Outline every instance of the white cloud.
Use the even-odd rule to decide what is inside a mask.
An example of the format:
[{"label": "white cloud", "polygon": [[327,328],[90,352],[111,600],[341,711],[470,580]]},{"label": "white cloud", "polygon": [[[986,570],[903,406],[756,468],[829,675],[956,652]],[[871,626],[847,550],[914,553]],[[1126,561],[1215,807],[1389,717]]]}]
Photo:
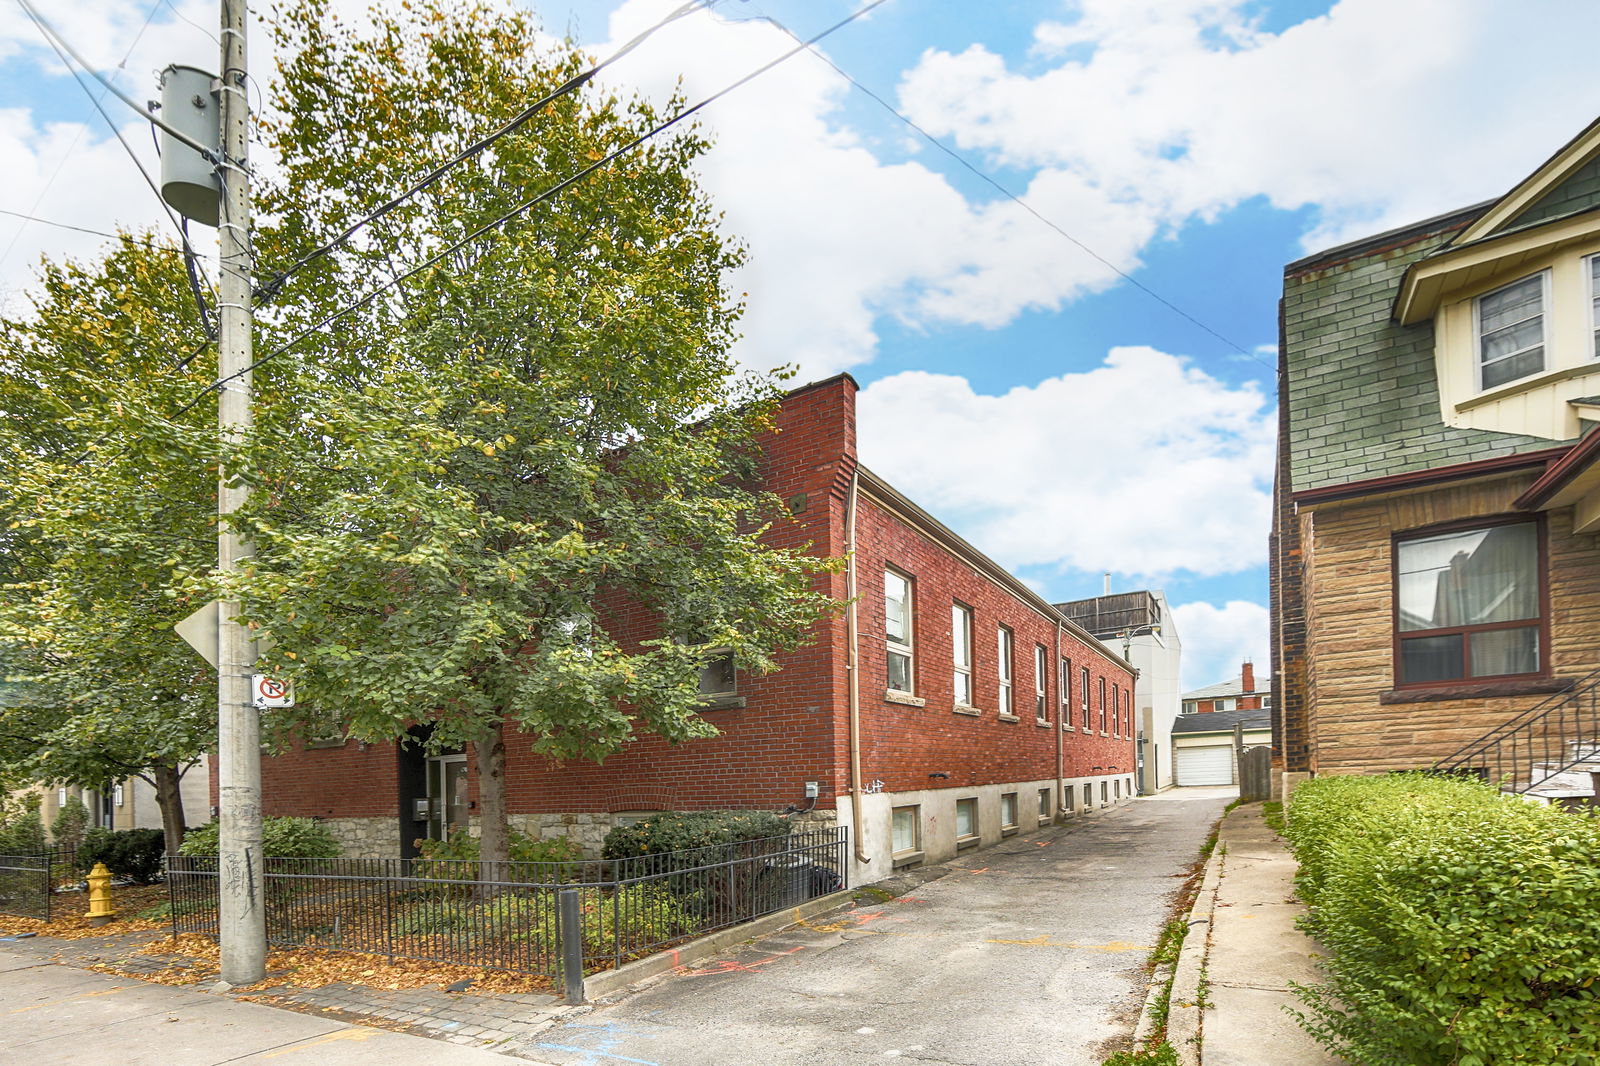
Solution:
[{"label": "white cloud", "polygon": [[[1435,0],[1341,0],[1328,13],[1274,33],[1259,31],[1244,0],[1083,0],[1071,22],[1047,21],[1036,27],[1035,55],[1058,60],[1041,73],[1020,73],[981,45],[954,54],[931,49],[901,83],[901,99],[913,118],[964,146],[1017,166],[1067,169],[1120,202],[1139,204],[1151,220],[1167,225],[1205,218],[1258,194],[1285,209],[1316,205],[1321,220],[1306,242],[1316,246],[1475,202],[1504,191],[1593,118],[1587,44],[1600,29],[1600,7],[1554,0],[1508,5],[1490,0],[1461,0],[1444,11]],[[1502,78],[1509,42],[1538,61]]]},{"label": "white cloud", "polygon": [[1086,372],[1068,373],[997,396],[978,395],[963,377],[906,371],[874,382],[858,396],[861,461],[948,522],[1007,567],[1039,566],[1157,578],[1172,574],[1216,575],[1240,572],[1263,563],[1270,506],[1273,436],[1269,401],[1253,383],[1235,389],[1175,356],[1145,347],[1113,348],[1101,366]]},{"label": "white cloud", "polygon": [[1270,674],[1269,611],[1264,605],[1232,599],[1220,608],[1202,601],[1177,605],[1173,611],[1182,643],[1181,686],[1186,691],[1229,680],[1239,675],[1241,665],[1245,660],[1252,661],[1259,689]]}]

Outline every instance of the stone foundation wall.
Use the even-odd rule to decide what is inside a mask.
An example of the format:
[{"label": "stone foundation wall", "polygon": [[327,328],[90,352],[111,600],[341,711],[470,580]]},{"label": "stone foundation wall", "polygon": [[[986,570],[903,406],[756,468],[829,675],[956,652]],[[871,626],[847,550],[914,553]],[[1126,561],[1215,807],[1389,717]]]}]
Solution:
[{"label": "stone foundation wall", "polygon": [[322,823],[340,844],[343,856],[353,858],[394,858],[400,855],[401,843],[397,816],[359,818],[324,818]]}]

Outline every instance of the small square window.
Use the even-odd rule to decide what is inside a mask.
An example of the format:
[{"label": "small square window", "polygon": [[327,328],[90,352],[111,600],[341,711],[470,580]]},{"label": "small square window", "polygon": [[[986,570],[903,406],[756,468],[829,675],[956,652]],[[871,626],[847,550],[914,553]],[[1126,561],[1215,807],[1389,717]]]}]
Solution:
[{"label": "small square window", "polygon": [[920,851],[920,807],[915,805],[892,808],[892,845],[895,855]]},{"label": "small square window", "polygon": [[1016,793],[1002,794],[1000,803],[1001,819],[1001,825],[1003,829],[1015,828],[1018,824],[1018,797]]},{"label": "small square window", "polygon": [[975,798],[956,800],[955,811],[955,829],[958,843],[976,840],[979,832],[977,802]]}]

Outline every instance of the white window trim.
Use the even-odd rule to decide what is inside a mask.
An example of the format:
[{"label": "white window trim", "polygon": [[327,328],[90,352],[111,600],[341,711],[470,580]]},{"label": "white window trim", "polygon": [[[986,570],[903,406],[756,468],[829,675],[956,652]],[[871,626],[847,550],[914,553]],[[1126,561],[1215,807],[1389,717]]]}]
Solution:
[{"label": "white window trim", "polygon": [[[922,844],[922,831],[920,805],[903,805],[891,809],[891,839],[892,857],[898,860],[906,860],[920,857],[923,851]],[[911,811],[912,827],[912,839],[910,848],[894,848],[894,818],[899,811]]]},{"label": "white window trim", "polygon": [[1015,639],[1013,631],[1004,626],[998,626],[997,631],[997,650],[998,660],[997,667],[999,714],[1014,714],[1014,657]]},{"label": "white window trim", "polygon": [[[885,571],[886,582],[891,575],[903,581],[905,585],[905,617],[906,639],[902,642],[886,634],[886,674],[887,670],[887,656],[896,654],[903,655],[907,660],[907,672],[910,687],[899,689],[886,681],[886,687],[891,691],[914,695],[916,682],[915,638],[915,588],[913,579],[908,574],[889,566]],[[888,599],[886,588],[885,593],[885,603],[886,617]]]},{"label": "white window trim", "polygon": [[[971,608],[957,602],[952,604],[952,642],[953,664],[953,703],[959,707],[969,707],[974,694],[973,689],[972,634],[973,612]],[[959,678],[965,678],[966,700],[961,699]]]},{"label": "white window trim", "polygon": [[1041,721],[1048,721],[1049,707],[1047,698],[1049,650],[1043,644],[1036,644],[1035,649],[1036,701],[1036,718]]},{"label": "white window trim", "polygon": [[[981,839],[981,828],[979,804],[976,797],[966,797],[955,800],[955,809],[956,813],[952,820],[952,825],[957,833],[956,841],[959,846],[970,845],[977,842]],[[959,824],[959,813],[964,803],[970,805],[971,817],[971,832],[965,835],[960,835]]]},{"label": "white window trim", "polygon": [[[1473,353],[1475,383],[1479,392],[1490,391],[1515,382],[1538,377],[1549,371],[1551,366],[1549,318],[1552,306],[1551,294],[1551,270],[1547,268],[1535,273],[1522,276],[1474,297],[1472,305]],[[1540,278],[1540,339],[1537,346],[1541,349],[1542,365],[1538,370],[1486,387],[1484,380],[1482,309],[1483,300],[1523,283],[1535,277]],[[1495,362],[1503,362],[1531,349],[1526,348],[1500,357]]]},{"label": "white window trim", "polygon": [[[1020,810],[1019,793],[1011,792],[1001,794],[1000,813],[1001,830],[1016,830],[1020,823]],[[1010,818],[1008,822],[1006,807],[1008,798],[1010,802]]]},{"label": "white window trim", "polygon": [[1586,286],[1585,303],[1588,309],[1589,336],[1591,340],[1589,355],[1590,360],[1600,360],[1600,315],[1596,314],[1595,304],[1600,295],[1600,278],[1596,278],[1595,271],[1600,264],[1600,252],[1582,258],[1583,268],[1582,273]]}]

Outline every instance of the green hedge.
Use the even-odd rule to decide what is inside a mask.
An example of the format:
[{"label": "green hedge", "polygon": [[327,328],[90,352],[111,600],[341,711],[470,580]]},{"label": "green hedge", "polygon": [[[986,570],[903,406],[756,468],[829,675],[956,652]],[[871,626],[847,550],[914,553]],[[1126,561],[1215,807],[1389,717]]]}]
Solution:
[{"label": "green hedge", "polygon": [[1287,811],[1287,832],[1301,867],[1298,891],[1311,909],[1304,926],[1330,950],[1327,985],[1298,991],[1310,1010],[1303,1023],[1327,1047],[1359,1066],[1499,1066],[1593,1066],[1600,1061],[1600,824],[1595,818],[1505,797],[1487,785],[1464,779],[1407,774],[1384,777],[1324,777],[1299,786]]},{"label": "green hedge", "polygon": [[776,814],[763,811],[708,811],[704,812],[666,812],[648,817],[629,825],[619,825],[609,832],[602,843],[602,858],[621,859],[788,835],[790,824]]},{"label": "green hedge", "polygon": [[80,873],[88,873],[96,863],[104,863],[112,876],[129,879],[139,884],[150,884],[161,874],[166,839],[162,830],[149,828],[114,831],[100,826],[89,829],[76,853],[76,862]]},{"label": "green hedge", "polygon": [[[342,849],[325,825],[312,818],[267,816],[263,820],[263,852],[269,857],[310,858],[332,858],[340,856]],[[207,824],[189,829],[178,851],[185,856],[207,857],[217,855],[220,847],[220,822],[213,820]]]}]

